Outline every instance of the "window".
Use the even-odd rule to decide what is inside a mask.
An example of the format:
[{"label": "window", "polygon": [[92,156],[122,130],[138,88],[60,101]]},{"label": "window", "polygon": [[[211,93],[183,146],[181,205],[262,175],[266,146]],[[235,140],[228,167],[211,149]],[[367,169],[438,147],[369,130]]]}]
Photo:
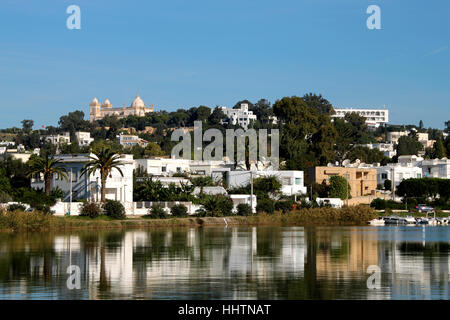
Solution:
[{"label": "window", "polygon": [[162,172],[166,172],[167,169],[166,166],[163,166],[161,169]]},{"label": "window", "polygon": [[295,183],[296,185],[300,185],[301,183],[301,178],[295,178]]},{"label": "window", "polygon": [[177,167],[176,170],[179,174],[181,171],[181,167]]},{"label": "window", "polygon": [[385,180],[383,179],[388,179],[388,177],[387,173],[382,173],[381,176],[382,179]]},{"label": "window", "polygon": [[291,180],[288,176],[287,178],[283,178],[282,180],[282,184],[285,185],[291,185]]}]

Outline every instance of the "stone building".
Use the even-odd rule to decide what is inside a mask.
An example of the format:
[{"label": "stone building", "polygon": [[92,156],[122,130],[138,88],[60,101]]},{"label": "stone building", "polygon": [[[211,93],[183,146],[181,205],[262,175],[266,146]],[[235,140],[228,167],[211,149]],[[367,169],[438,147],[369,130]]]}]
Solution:
[{"label": "stone building", "polygon": [[145,114],[154,111],[152,104],[148,108],[138,94],[129,107],[124,106],[118,108],[114,108],[109,99],[106,99],[103,104],[100,104],[96,97],[89,105],[90,109],[90,120],[91,122],[102,119],[106,116],[117,116],[117,118],[124,118],[130,115],[141,116],[145,116]]},{"label": "stone building", "polygon": [[309,168],[307,176],[309,184],[313,182],[321,184],[325,181],[327,185],[331,176],[341,176],[347,179],[351,189],[349,194],[353,197],[358,197],[375,194],[377,187],[377,170],[374,168],[348,167],[323,166],[319,167]]}]

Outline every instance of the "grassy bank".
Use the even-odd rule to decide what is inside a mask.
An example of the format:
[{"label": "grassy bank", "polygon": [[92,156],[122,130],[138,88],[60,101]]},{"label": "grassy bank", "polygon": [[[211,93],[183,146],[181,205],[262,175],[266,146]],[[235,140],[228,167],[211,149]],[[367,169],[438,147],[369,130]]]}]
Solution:
[{"label": "grassy bank", "polygon": [[99,229],[132,228],[166,227],[179,226],[198,227],[202,226],[229,225],[361,225],[379,215],[373,209],[363,206],[340,209],[324,208],[303,209],[286,213],[277,212],[273,214],[261,214],[249,216],[209,217],[194,217],[159,219],[129,218],[122,220],[116,220],[103,216],[93,219],[86,217],[57,217],[37,212],[23,212],[21,211],[9,212],[0,215],[0,230],[26,231],[66,230],[79,229]]}]

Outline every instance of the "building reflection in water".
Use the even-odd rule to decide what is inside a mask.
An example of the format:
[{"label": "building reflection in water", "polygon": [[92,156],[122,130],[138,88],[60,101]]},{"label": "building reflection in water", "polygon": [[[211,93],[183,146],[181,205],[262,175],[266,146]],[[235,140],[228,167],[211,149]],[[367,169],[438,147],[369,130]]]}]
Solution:
[{"label": "building reflection in water", "polygon": [[[198,299],[409,299],[449,298],[450,254],[448,228],[431,228],[315,227],[229,227],[225,228],[177,228],[148,230],[81,232],[68,234],[0,235],[0,298],[87,299],[170,299],[175,298]],[[371,290],[367,288],[367,267],[377,265],[382,269],[381,290]],[[65,284],[69,276],[66,272],[69,265],[79,265],[81,272],[81,290],[69,290]]]}]

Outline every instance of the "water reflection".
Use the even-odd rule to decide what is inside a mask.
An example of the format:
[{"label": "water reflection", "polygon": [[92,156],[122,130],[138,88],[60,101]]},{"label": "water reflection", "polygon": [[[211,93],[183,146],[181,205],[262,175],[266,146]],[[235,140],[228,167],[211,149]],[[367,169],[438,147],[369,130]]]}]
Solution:
[{"label": "water reflection", "polygon": [[[449,299],[450,257],[449,227],[321,227],[314,228],[292,227],[229,227],[225,228],[163,228],[151,230],[78,232],[59,234],[0,234],[0,299],[219,299]],[[381,290],[367,289],[367,268],[371,265],[377,265],[382,269]],[[65,284],[69,276],[66,272],[69,265],[78,265],[81,271],[81,290],[69,290]]]}]

